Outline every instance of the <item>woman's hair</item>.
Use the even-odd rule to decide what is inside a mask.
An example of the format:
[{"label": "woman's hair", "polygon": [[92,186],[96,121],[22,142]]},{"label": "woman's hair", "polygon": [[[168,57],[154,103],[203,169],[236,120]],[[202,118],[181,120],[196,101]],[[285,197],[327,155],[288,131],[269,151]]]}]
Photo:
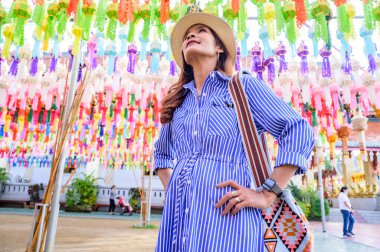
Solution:
[{"label": "woman's hair", "polygon": [[113,185],[112,185],[111,189],[115,188],[117,186]]},{"label": "woman's hair", "polygon": [[341,192],[343,192],[349,188],[347,186],[343,186],[340,191]]},{"label": "woman's hair", "polygon": [[[178,81],[171,86],[167,94],[164,98],[162,102],[162,106],[160,120],[161,123],[168,123],[172,121],[174,110],[183,104],[184,96],[184,89],[183,85],[190,82],[194,79],[194,74],[191,65],[187,64],[182,53],[182,55],[184,68],[181,72]],[[223,52],[219,54],[219,56],[215,70],[223,72],[229,76],[232,76],[233,72],[232,64],[228,60],[229,56],[225,46],[221,40],[215,32],[210,28],[211,32],[215,38],[216,44],[222,48]]]}]

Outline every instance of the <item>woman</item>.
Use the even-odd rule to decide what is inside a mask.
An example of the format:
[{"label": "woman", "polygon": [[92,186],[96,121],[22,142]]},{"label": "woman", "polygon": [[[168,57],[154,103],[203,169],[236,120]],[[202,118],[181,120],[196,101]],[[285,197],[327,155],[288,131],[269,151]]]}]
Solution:
[{"label": "woman", "polygon": [[109,212],[107,213],[114,215],[115,207],[116,207],[115,202],[116,193],[115,188],[116,188],[114,184],[111,188],[109,201],[110,203],[109,208]]},{"label": "woman", "polygon": [[[171,47],[175,61],[182,70],[178,81],[169,91],[163,102],[161,117],[162,126],[159,138],[155,144],[155,168],[166,190],[166,198],[162,222],[160,228],[156,251],[264,251],[262,226],[260,209],[269,207],[277,196],[273,191],[255,190],[251,181],[252,174],[245,155],[232,99],[228,92],[228,81],[232,75],[236,52],[236,46],[233,32],[226,22],[215,16],[203,13],[190,13],[182,18],[174,27],[171,37]],[[279,142],[279,151],[274,171],[270,177],[280,189],[284,189],[293,175],[305,172],[313,144],[313,133],[309,125],[292,109],[275,95],[264,83],[249,75],[243,75],[242,79],[256,125],[260,134],[268,130]]]},{"label": "woman", "polygon": [[343,217],[343,236],[344,238],[348,238],[356,234],[352,233],[354,232],[352,232],[355,220],[352,214],[354,211],[351,206],[351,203],[347,195],[348,195],[348,188],[347,186],[343,186],[340,191],[338,198],[339,203],[339,207]]}]

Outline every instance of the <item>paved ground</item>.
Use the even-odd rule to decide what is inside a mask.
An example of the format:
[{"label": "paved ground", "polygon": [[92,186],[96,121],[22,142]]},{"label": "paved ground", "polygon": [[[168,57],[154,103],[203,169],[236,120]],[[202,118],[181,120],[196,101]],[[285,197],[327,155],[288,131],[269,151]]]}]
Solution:
[{"label": "paved ground", "polygon": [[[139,216],[135,214],[134,216],[110,216],[106,213],[93,213],[89,214],[69,213],[61,212],[59,220],[56,241],[55,251],[131,251],[135,252],[154,251],[155,243],[157,236],[158,229],[148,230],[136,229],[131,226],[139,223]],[[345,252],[364,252],[380,251],[380,242],[379,237],[380,229],[380,225],[360,224],[356,225],[355,230],[358,236],[348,239],[341,239],[341,223],[327,223],[327,233],[323,233],[320,221],[312,223],[315,231],[316,252],[322,251]],[[25,251],[32,222],[32,211],[25,209],[14,209],[0,208],[0,251],[8,252],[19,251]],[[159,225],[160,215],[152,215],[152,222],[157,226]]]}]

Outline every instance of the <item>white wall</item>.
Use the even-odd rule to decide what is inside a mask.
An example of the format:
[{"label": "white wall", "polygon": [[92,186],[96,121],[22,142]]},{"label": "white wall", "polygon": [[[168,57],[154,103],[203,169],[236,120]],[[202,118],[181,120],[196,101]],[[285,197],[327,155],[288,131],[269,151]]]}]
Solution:
[{"label": "white wall", "polygon": [[[142,183],[141,178],[142,175],[141,170],[136,169],[120,170],[119,169],[111,171],[112,176],[110,181],[104,181],[108,169],[99,168],[100,163],[99,160],[96,160],[87,164],[86,169],[82,168],[78,168],[74,178],[81,176],[82,173],[88,174],[92,174],[96,177],[103,178],[103,180],[99,180],[97,184],[104,186],[110,186],[115,185],[122,188],[127,187],[140,187]],[[32,168],[18,167],[9,167],[7,158],[2,158],[0,161],[0,167],[7,167],[10,174],[11,183],[16,183],[16,176],[21,176],[21,178],[27,177],[28,168],[32,174],[30,183],[40,183],[47,184],[49,180],[50,172],[50,168],[45,168],[36,167]],[[152,189],[164,189],[158,177],[154,176],[152,180]],[[63,184],[65,184],[71,174],[65,173],[63,176]],[[149,177],[145,175],[145,187],[149,186],[148,185],[148,181]]]}]

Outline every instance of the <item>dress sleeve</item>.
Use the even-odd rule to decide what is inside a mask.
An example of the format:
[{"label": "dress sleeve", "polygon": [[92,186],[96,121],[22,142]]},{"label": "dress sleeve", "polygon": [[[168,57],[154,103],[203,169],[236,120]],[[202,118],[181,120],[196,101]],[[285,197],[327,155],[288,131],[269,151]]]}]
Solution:
[{"label": "dress sleeve", "polygon": [[264,82],[257,78],[248,75],[244,75],[241,80],[245,85],[245,89],[251,110],[258,132],[268,131],[278,142],[278,154],[275,164],[275,168],[280,166],[291,165],[298,167],[296,174],[301,174],[305,173],[308,166],[308,162],[314,145],[314,133],[308,122],[304,119],[292,108],[276,95]]},{"label": "dress sleeve", "polygon": [[155,147],[154,152],[154,171],[161,168],[173,168],[174,166],[173,159],[174,161],[174,156],[172,144],[171,131],[171,123],[167,123],[162,125],[159,136],[158,140],[155,142],[154,147]]}]

